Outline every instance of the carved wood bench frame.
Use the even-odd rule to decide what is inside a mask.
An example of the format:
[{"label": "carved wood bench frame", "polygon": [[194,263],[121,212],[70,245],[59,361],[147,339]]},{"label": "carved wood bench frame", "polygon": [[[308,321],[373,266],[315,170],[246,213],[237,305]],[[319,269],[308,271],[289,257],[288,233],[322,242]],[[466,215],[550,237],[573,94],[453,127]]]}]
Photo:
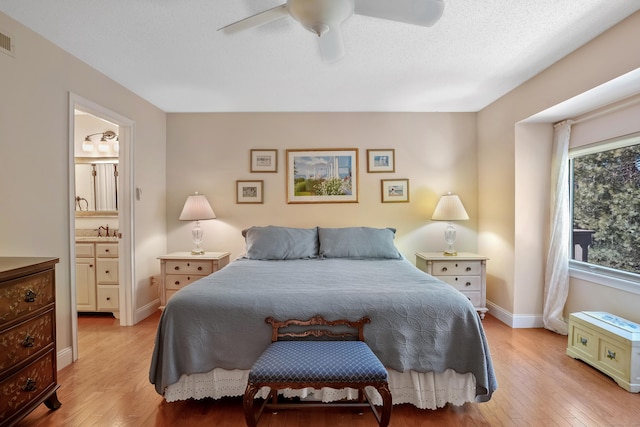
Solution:
[{"label": "carved wood bench frame", "polygon": [[[305,407],[334,407],[338,406],[359,407],[370,407],[380,427],[387,427],[389,423],[392,409],[392,399],[388,384],[386,374],[384,379],[372,380],[364,376],[346,381],[294,379],[283,377],[276,381],[266,381],[255,379],[253,375],[257,362],[250,372],[247,387],[244,394],[243,405],[246,422],[249,427],[255,427],[264,409],[269,408],[274,410],[278,408]],[[357,321],[351,321],[344,319],[329,321],[320,316],[315,316],[307,320],[290,319],[285,321],[279,321],[271,317],[266,318],[265,322],[272,325],[272,345],[280,339],[279,352],[295,351],[282,344],[296,339],[313,337],[315,342],[324,342],[323,339],[353,342],[362,352],[361,344],[354,343],[364,342],[364,325],[371,322],[368,317],[364,317]],[[292,403],[277,403],[278,390],[287,388],[296,389],[310,388],[319,389],[326,387],[337,389],[350,388],[358,390],[358,401],[328,403],[316,402]],[[383,404],[380,411],[372,404],[365,389],[368,386],[374,387],[379,393],[382,398]],[[270,392],[256,413],[254,407],[254,399],[257,392],[264,387],[270,387]],[[334,327],[342,325],[343,330],[336,332],[330,329],[323,329],[318,326]],[[359,361],[352,361],[353,368],[359,368]],[[365,351],[371,352],[370,356],[379,362],[367,346]],[[290,332],[285,330],[293,326],[295,330]],[[282,341],[283,337],[290,341]]]}]

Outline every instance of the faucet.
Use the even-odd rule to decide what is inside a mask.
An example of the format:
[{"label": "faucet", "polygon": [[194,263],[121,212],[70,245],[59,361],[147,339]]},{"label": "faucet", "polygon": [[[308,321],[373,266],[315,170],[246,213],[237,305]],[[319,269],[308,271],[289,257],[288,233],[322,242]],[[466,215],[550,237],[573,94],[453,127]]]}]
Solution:
[{"label": "faucet", "polygon": [[107,225],[106,227],[102,226],[101,226],[97,229],[98,233],[98,237],[101,237],[101,230],[105,230],[105,236],[108,237],[109,237],[109,226]]}]

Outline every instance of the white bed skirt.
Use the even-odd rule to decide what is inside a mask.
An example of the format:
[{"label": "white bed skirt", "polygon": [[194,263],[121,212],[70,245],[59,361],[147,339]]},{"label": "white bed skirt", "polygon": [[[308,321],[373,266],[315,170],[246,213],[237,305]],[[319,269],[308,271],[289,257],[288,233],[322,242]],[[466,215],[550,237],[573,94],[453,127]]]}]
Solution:
[{"label": "white bed skirt", "polygon": [[[394,404],[409,403],[421,409],[436,409],[444,406],[448,403],[459,405],[475,401],[476,383],[474,375],[470,373],[461,374],[449,369],[442,373],[423,373],[412,371],[401,373],[388,368],[389,380],[389,386]],[[226,370],[217,368],[207,373],[184,375],[175,383],[166,388],[164,397],[167,402],[171,402],[181,400],[211,398],[217,399],[230,396],[242,396],[245,392],[249,370]],[[318,400],[328,402],[346,398],[357,398],[357,391],[353,389],[336,390],[329,388],[324,388],[320,390],[309,389],[297,390],[287,389],[282,392],[285,396],[290,397],[298,396],[302,398]],[[369,387],[368,392],[374,404],[378,405],[382,403],[380,396],[375,389]],[[268,388],[264,388],[255,396],[264,398],[268,393]]]}]

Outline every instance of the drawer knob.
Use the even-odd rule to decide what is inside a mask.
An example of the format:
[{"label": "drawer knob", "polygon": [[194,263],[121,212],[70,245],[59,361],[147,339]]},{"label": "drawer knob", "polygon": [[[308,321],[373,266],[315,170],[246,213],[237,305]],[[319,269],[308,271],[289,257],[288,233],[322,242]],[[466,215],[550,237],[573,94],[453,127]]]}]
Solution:
[{"label": "drawer knob", "polygon": [[440,270],[444,272],[448,271],[447,267],[444,267]]},{"label": "drawer knob", "polygon": [[23,341],[22,344],[22,346],[26,348],[30,348],[34,346],[34,343],[35,339],[33,336],[29,335],[27,335]]},{"label": "drawer knob", "polygon": [[580,343],[585,346],[587,345],[588,341],[588,339],[583,337],[580,338]]},{"label": "drawer knob", "polygon": [[203,267],[202,269],[202,266],[199,266],[198,269],[198,271],[202,271]]},{"label": "drawer knob", "polygon": [[616,352],[610,351],[612,350],[607,350],[607,356],[605,356],[611,360],[615,360],[616,358]]},{"label": "drawer knob", "polygon": [[32,303],[30,302],[35,302],[37,295],[33,290],[29,289],[25,294],[24,301],[27,302]]},{"label": "drawer knob", "polygon": [[471,282],[466,282],[465,285],[466,286],[468,287],[471,286]]},{"label": "drawer knob", "polygon": [[180,285],[180,281],[175,281],[174,284],[179,286]]},{"label": "drawer knob", "polygon": [[32,391],[36,390],[37,386],[37,381],[31,378],[28,378],[26,381],[24,386],[23,387],[23,391],[31,392]]},{"label": "drawer knob", "polygon": [[108,254],[109,250],[110,249],[105,249],[105,253],[106,251]]},{"label": "drawer knob", "polygon": [[468,272],[471,271],[471,267],[466,267],[466,271]]},{"label": "drawer knob", "polygon": [[105,270],[105,274],[109,274],[109,270]]},{"label": "drawer knob", "polygon": [[109,297],[107,297],[106,300],[109,301],[112,299]]},{"label": "drawer knob", "polygon": [[176,271],[180,269],[180,267],[179,266],[175,266],[174,269],[175,271],[176,269]]}]

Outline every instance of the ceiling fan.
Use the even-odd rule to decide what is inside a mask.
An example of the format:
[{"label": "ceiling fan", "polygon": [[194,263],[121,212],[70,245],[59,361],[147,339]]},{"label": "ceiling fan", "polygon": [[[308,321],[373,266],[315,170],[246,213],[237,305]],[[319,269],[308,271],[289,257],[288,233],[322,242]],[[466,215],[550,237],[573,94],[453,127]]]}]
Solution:
[{"label": "ceiling fan", "polygon": [[230,34],[259,26],[290,16],[302,24],[304,28],[314,33],[318,36],[320,50],[322,58],[327,62],[334,62],[344,57],[344,49],[340,28],[342,23],[354,13],[367,16],[427,27],[432,25],[439,20],[443,12],[444,6],[444,0],[287,0],[286,3],[264,11],[218,29]]}]

